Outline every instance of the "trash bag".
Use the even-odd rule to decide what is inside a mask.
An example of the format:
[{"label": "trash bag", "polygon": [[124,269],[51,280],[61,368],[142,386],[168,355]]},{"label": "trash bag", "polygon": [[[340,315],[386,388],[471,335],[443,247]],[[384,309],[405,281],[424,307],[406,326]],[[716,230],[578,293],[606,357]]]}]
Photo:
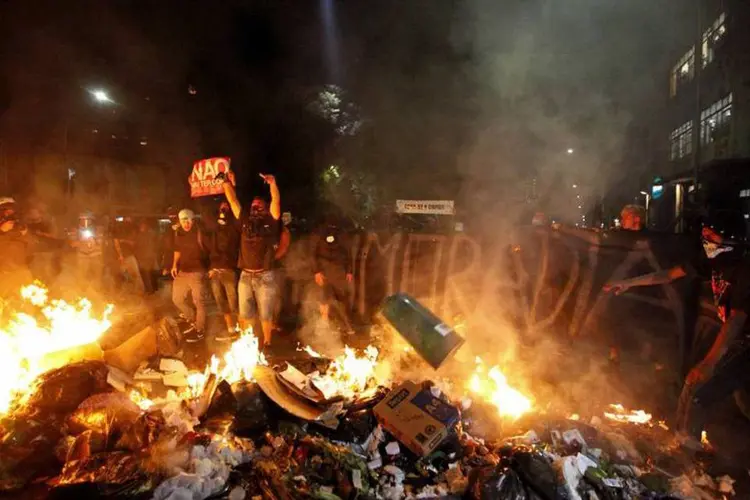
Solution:
[{"label": "trash bag", "polygon": [[39,413],[43,414],[52,413],[63,415],[73,412],[84,400],[94,394],[107,392],[111,389],[106,382],[108,371],[107,367],[102,361],[85,361],[68,365],[42,374],[35,381],[31,396],[26,406],[28,413]]},{"label": "trash bag", "polygon": [[540,498],[535,495],[530,495],[522,480],[516,472],[511,469],[502,470],[489,468],[475,469],[470,477],[469,488],[466,495],[475,500],[532,500]]},{"label": "trash bag", "polygon": [[104,484],[117,484],[121,485],[137,481],[144,482],[148,479],[141,469],[141,460],[130,452],[116,451],[95,454],[85,459],[69,462],[65,465],[59,478],[59,485],[74,484],[90,482]]},{"label": "trash bag", "polygon": [[85,459],[89,457],[93,454],[105,451],[107,442],[107,436],[96,432],[92,430],[87,430],[76,437],[68,450],[65,463],[72,461]]},{"label": "trash bag", "polygon": [[118,484],[82,483],[58,486],[50,490],[47,500],[78,500],[82,499],[93,500],[101,499],[112,500],[149,500],[152,494],[150,489],[151,485],[142,481],[134,481],[124,484]]},{"label": "trash bag", "polygon": [[233,428],[235,418],[238,412],[238,404],[237,400],[233,394],[231,386],[225,381],[221,381],[218,385],[212,399],[208,409],[202,419],[203,421],[202,428],[207,431],[223,435]]},{"label": "trash bag", "polygon": [[28,419],[24,421],[16,421],[16,427],[10,434],[6,434],[0,448],[0,491],[8,491],[23,487],[30,479],[39,474],[53,474],[57,472],[60,466],[55,453],[55,447],[62,437],[61,431],[62,425],[53,419],[45,422]]},{"label": "trash bag", "polygon": [[110,392],[94,395],[83,401],[68,419],[67,423],[69,432],[74,435],[89,430],[108,436],[121,434],[133,424],[141,414],[140,408],[125,394],[118,392]]},{"label": "trash bag", "polygon": [[157,441],[166,424],[163,415],[160,410],[141,414],[137,419],[123,434],[117,442],[116,447],[118,449],[136,451],[149,447]]},{"label": "trash bag", "polygon": [[540,497],[545,500],[554,500],[563,495],[563,489],[557,480],[556,472],[549,461],[542,454],[523,451],[514,453],[512,460],[512,468],[516,472],[526,485]]},{"label": "trash bag", "polygon": [[232,428],[232,432],[239,436],[254,436],[263,431],[268,429],[271,423],[282,419],[272,416],[273,406],[270,401],[257,384],[241,382],[233,386],[233,392],[237,402],[237,412],[233,421]]}]

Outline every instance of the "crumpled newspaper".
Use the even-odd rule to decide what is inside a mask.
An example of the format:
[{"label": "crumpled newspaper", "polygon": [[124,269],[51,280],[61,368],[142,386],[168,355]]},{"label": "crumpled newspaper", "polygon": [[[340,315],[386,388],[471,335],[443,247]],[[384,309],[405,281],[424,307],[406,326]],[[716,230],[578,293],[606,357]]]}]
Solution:
[{"label": "crumpled newspaper", "polygon": [[236,438],[231,438],[216,436],[208,446],[197,445],[192,448],[187,471],[183,471],[161,483],[154,492],[153,500],[202,500],[218,493],[224,488],[232,468],[251,460],[253,448],[252,442]]}]

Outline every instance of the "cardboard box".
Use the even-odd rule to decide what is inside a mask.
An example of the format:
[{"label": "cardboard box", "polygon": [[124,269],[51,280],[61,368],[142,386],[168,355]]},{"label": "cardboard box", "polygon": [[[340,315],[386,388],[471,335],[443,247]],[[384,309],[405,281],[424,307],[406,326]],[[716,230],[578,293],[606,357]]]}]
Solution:
[{"label": "cardboard box", "polygon": [[425,456],[434,451],[443,441],[453,427],[459,422],[460,414],[456,408],[433,396],[431,392],[412,382],[406,382],[393,389],[374,409],[374,414],[383,427],[392,434],[404,445],[418,455]]}]

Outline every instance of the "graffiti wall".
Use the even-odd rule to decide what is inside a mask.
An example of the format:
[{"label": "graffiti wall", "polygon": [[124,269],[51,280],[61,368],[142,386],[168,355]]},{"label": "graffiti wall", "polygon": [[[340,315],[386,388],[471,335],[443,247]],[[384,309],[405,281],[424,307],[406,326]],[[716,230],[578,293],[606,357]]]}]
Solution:
[{"label": "graffiti wall", "polygon": [[464,234],[440,235],[411,233],[361,234],[350,237],[350,249],[355,268],[355,281],[350,306],[361,318],[369,318],[386,295],[400,291],[407,292],[420,300],[448,322],[490,312],[501,316],[529,338],[552,333],[569,337],[596,336],[604,342],[625,346],[636,343],[677,350],[680,359],[687,359],[694,340],[692,333],[696,323],[700,286],[697,279],[684,279],[669,285],[637,289],[618,296],[603,291],[604,283],[667,269],[677,264],[684,264],[695,257],[692,243],[682,235],[621,232],[601,233],[571,229],[525,228],[506,238],[502,245],[492,245]]}]

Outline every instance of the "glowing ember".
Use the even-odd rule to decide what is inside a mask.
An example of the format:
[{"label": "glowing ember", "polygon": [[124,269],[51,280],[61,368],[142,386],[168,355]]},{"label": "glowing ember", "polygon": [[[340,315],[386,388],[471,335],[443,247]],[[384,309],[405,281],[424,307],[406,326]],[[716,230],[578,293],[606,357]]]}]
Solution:
[{"label": "glowing ember", "polygon": [[[347,399],[364,396],[364,391],[373,386],[373,381],[376,377],[376,369],[379,352],[377,348],[371,345],[364,350],[362,355],[358,356],[355,350],[346,346],[343,354],[332,361],[325,374],[314,374],[310,377],[313,383],[323,394],[326,400],[336,396],[341,396]],[[308,352],[314,352],[311,348]]]},{"label": "glowing ember", "polygon": [[114,306],[108,305],[101,318],[92,316],[92,302],[81,298],[77,304],[70,304],[62,300],[49,300],[47,289],[38,283],[21,288],[20,294],[22,299],[38,309],[34,313],[24,312],[11,313],[11,319],[0,331],[0,414],[7,412],[17,399],[27,393],[32,381],[43,372],[54,367],[45,365],[43,358],[48,354],[81,346],[94,342],[111,327],[111,323],[108,318]]},{"label": "glowing ember", "polygon": [[704,429],[701,433],[701,443],[705,449],[711,449],[712,445],[708,438],[707,433]]},{"label": "glowing ember", "polygon": [[628,411],[620,404],[610,404],[609,408],[613,410],[612,412],[604,412],[605,417],[612,420],[625,423],[644,424],[650,423],[652,419],[652,415],[642,410],[636,410]]},{"label": "glowing ember", "polygon": [[298,348],[297,350],[302,352],[306,352],[309,355],[314,358],[322,358],[323,356],[314,350],[309,346],[305,346],[304,348]]},{"label": "glowing ember", "polygon": [[488,372],[481,358],[476,358],[476,368],[467,385],[468,389],[496,407],[501,417],[516,419],[532,409],[532,404],[531,400],[509,385],[505,376],[498,366],[493,366]]}]

